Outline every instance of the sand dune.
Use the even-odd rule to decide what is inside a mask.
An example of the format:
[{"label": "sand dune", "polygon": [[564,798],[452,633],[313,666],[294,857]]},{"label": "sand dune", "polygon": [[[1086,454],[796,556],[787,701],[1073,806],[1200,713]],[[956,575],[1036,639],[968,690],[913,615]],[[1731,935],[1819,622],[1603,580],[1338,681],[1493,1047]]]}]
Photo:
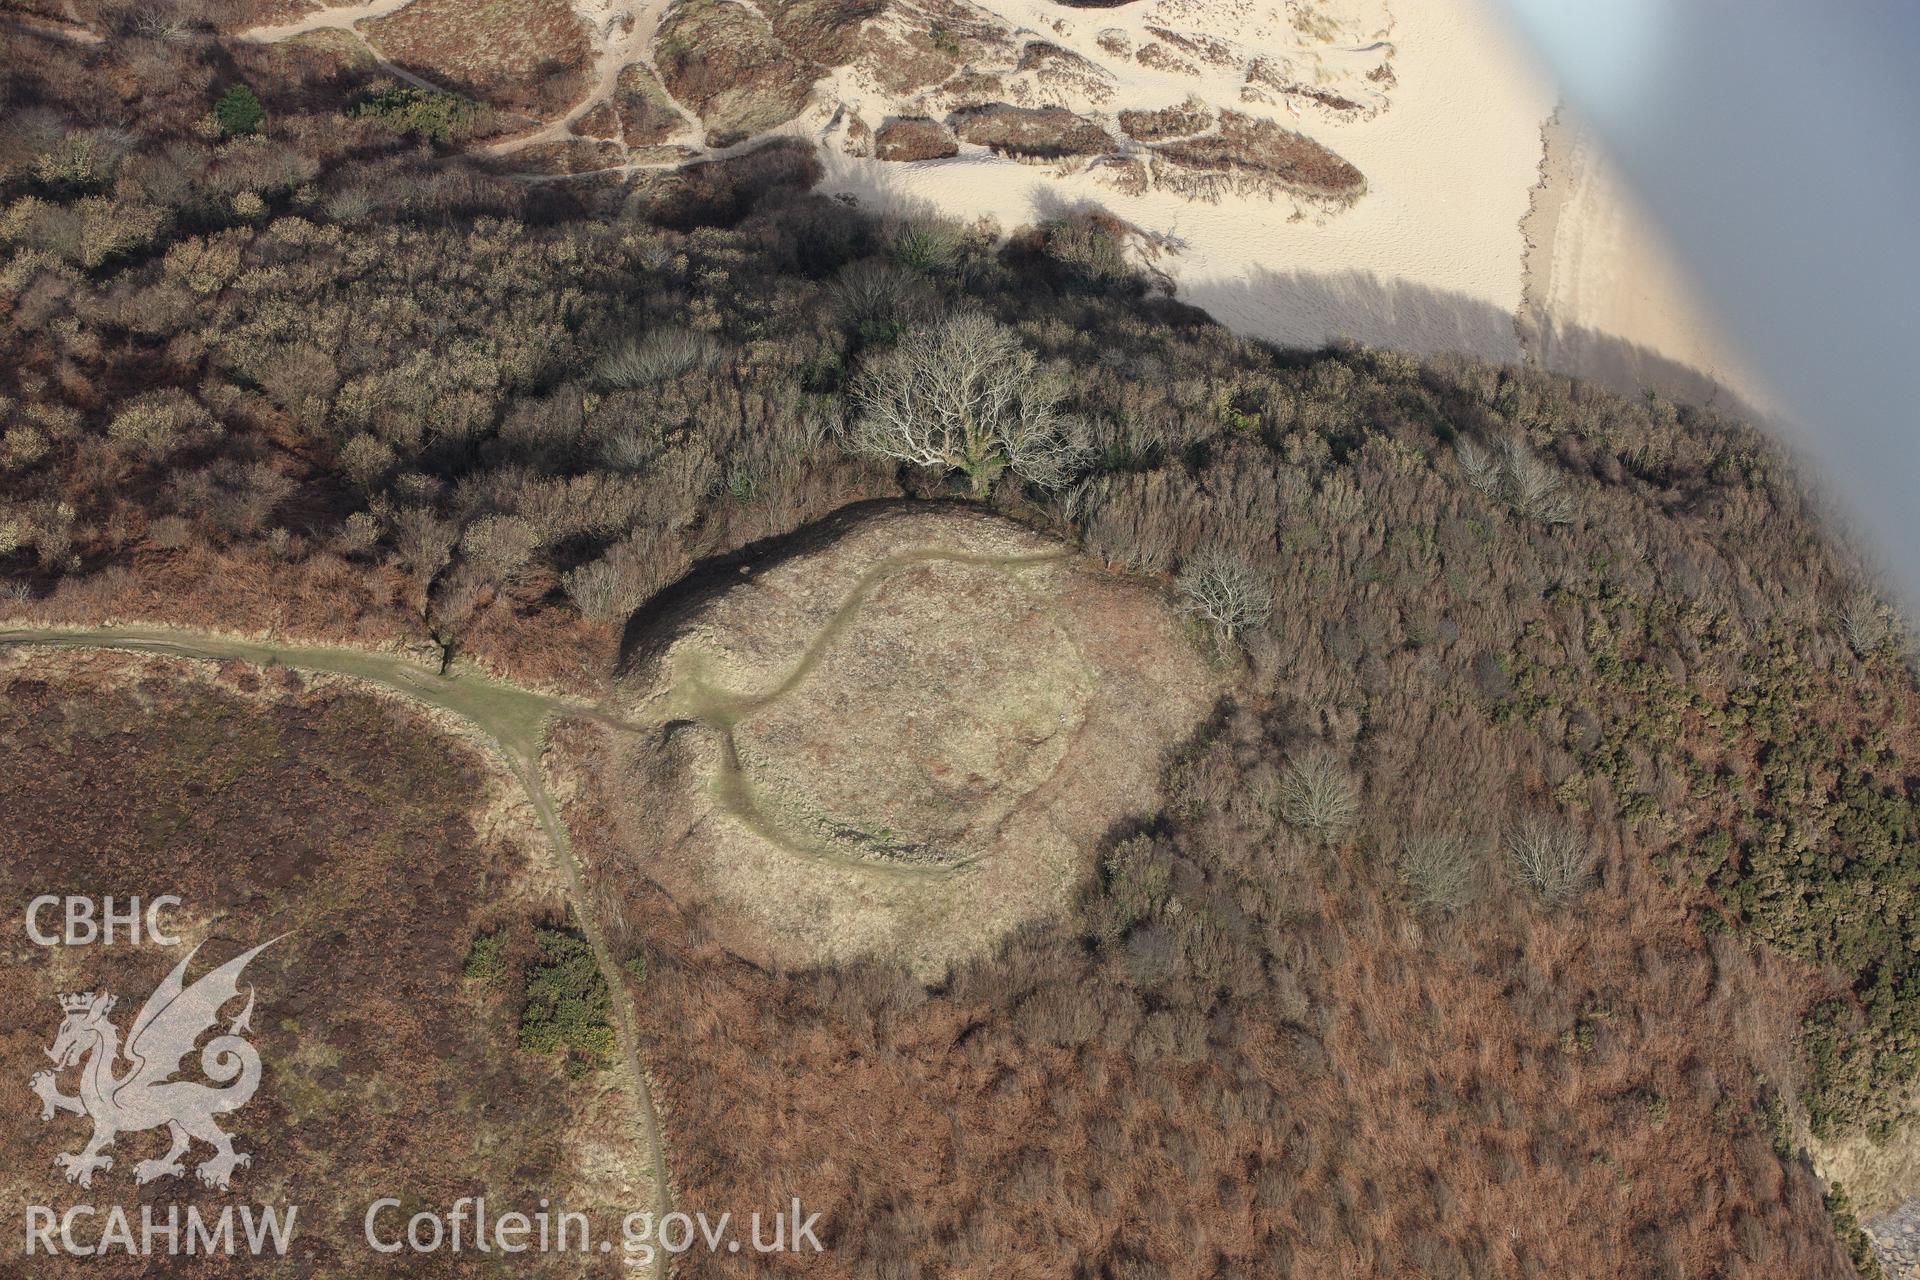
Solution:
[{"label": "sand dune", "polygon": [[[1161,237],[1168,251],[1159,265],[1174,278],[1182,295],[1239,330],[1284,344],[1311,345],[1338,338],[1416,350],[1469,349],[1494,359],[1515,360],[1521,353],[1512,318],[1521,307],[1524,242],[1520,229],[1539,170],[1542,123],[1554,108],[1553,96],[1491,10],[1478,0],[1401,0],[1375,36],[1392,44],[1395,84],[1385,109],[1364,120],[1326,119],[1268,106],[1265,113],[1331,148],[1365,174],[1368,191],[1350,210],[1319,216],[1286,200],[1243,195],[1200,204],[1160,190],[1133,195],[1115,191],[1096,169],[1070,174],[981,155],[903,166],[832,156],[828,185],[883,204],[925,201],[955,215],[988,214],[1008,228],[1034,219],[1036,210],[1076,203],[1099,205]],[[1112,12],[989,0],[983,5],[1016,24],[1036,11],[1052,12],[1072,29],[1110,26]],[[1160,106],[1148,85],[1130,84],[1114,100]],[[1227,86],[1194,81],[1184,87],[1217,99]],[[1157,87],[1161,98],[1177,102],[1172,84]],[[1100,104],[1084,101],[1069,105],[1092,113]],[[1277,33],[1267,36],[1276,53],[1283,42]]]},{"label": "sand dune", "polygon": [[[1416,352],[1459,351],[1587,376],[1613,388],[1741,408],[1773,402],[1706,318],[1684,274],[1587,136],[1557,116],[1554,92],[1490,0],[1140,0],[1114,8],[1080,8],[1045,0],[993,0],[927,6],[902,0],[828,34],[814,67],[830,62],[796,117],[725,146],[710,146],[691,104],[663,99],[685,122],[669,147],[583,140],[577,126],[606,113],[622,71],[651,71],[666,0],[573,0],[592,32],[596,65],[591,91],[568,111],[488,148],[509,165],[570,144],[595,149],[574,171],[610,177],[742,153],[773,137],[801,138],[819,147],[829,189],[881,209],[924,209],[1012,229],[1078,206],[1105,209],[1143,230],[1154,264],[1182,296],[1241,332],[1293,347],[1344,339]],[[1021,160],[947,131],[985,110],[1041,135]],[[370,0],[246,34],[268,41],[405,8],[411,0]],[[943,159],[880,161],[874,137],[906,119]],[[1316,186],[1311,173],[1258,163],[1260,145],[1276,141],[1346,180]],[[526,177],[564,177],[566,166]]]},{"label": "sand dune", "polygon": [[[1157,263],[1185,297],[1241,332],[1293,346],[1341,339],[1416,351],[1460,350],[1505,361],[1529,360],[1631,392],[1649,389],[1687,400],[1764,401],[1764,393],[1706,318],[1687,281],[1589,139],[1556,123],[1554,91],[1488,0],[1400,0],[1392,6],[1291,6],[1288,14],[1324,14],[1337,36],[1314,53],[1315,74],[1351,86],[1355,46],[1390,49],[1393,84],[1359,113],[1298,112],[1288,105],[1233,102],[1323,143],[1366,175],[1367,193],[1348,209],[1331,212],[1261,195],[1229,195],[1205,204],[1164,191],[1120,192],[1101,167],[1023,165],[972,149],[942,161],[888,165],[827,145],[828,187],[883,207],[928,206],[959,217],[988,216],[1009,228],[1075,204],[1104,208],[1149,232],[1163,251]],[[1183,19],[1251,52],[1302,63],[1300,21],[1283,30],[1271,20],[1279,8],[1241,4],[1199,6],[1176,0],[1119,11],[1075,9],[1036,0],[983,0],[981,7],[1017,33],[1043,34],[1110,73],[1101,91],[1078,94],[1055,83],[1046,99],[1100,120],[1120,106],[1151,107],[1177,102],[1181,89],[1216,103],[1233,101],[1232,72],[1201,67],[1197,75],[1143,71],[1111,50],[1132,45],[1144,30]],[[820,87],[821,102],[873,113],[872,87],[844,69]]]}]

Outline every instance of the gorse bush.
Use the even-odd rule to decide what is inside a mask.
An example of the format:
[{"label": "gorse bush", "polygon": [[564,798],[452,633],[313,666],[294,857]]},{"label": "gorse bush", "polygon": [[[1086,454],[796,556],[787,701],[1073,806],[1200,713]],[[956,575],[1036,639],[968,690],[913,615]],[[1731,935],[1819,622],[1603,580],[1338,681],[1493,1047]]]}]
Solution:
[{"label": "gorse bush", "polygon": [[454,140],[468,131],[482,115],[480,103],[457,94],[410,85],[395,85],[376,90],[354,105],[350,112],[354,117],[377,121],[395,130],[443,142]]},{"label": "gorse bush", "polygon": [[[1662,566],[1678,598],[1628,595],[1615,579],[1559,589],[1552,599],[1567,621],[1521,640],[1503,659],[1515,685],[1494,709],[1526,724],[1565,716],[1567,743],[1584,775],[1624,796],[1625,817],[1673,828],[1652,863],[1671,888],[1714,924],[1846,975],[1853,989],[1798,1011],[1808,1124],[1821,1138],[1895,1123],[1920,1076],[1920,1040],[1910,1032],[1920,1014],[1920,950],[1909,927],[1920,876],[1920,810],[1907,779],[1913,775],[1898,727],[1915,719],[1913,672],[1872,629],[1882,616],[1850,566],[1835,569],[1829,593],[1810,592],[1791,621],[1784,614],[1737,624],[1738,606],[1700,607],[1714,588],[1691,556]],[[1824,601],[1860,602],[1853,632]],[[1674,664],[1669,646],[1677,640],[1697,653],[1682,669]],[[1777,513],[1744,533],[1764,541]],[[1715,672],[1708,678],[1682,678],[1683,670]]]},{"label": "gorse bush", "polygon": [[[1916,1081],[1915,821],[1914,682],[1867,614],[1833,616],[1867,576],[1826,538],[1780,456],[1752,431],[1708,412],[1613,396],[1535,370],[1377,351],[1276,352],[1110,278],[1110,245],[1016,233],[1003,248],[948,227],[902,236],[812,192],[812,162],[777,148],[607,190],[595,181],[516,183],[395,134],[446,136],[410,91],[342,129],[338,93],[357,74],[319,48],[270,49],[197,35],[176,41],[0,39],[0,603],[20,617],[233,628],[268,611],[290,633],[359,644],[455,646],[514,678],[587,689],[608,678],[629,616],[694,565],[788,534],[856,502],[925,489],[889,449],[853,450],[862,378],[958,313],[984,316],[1068,466],[1026,471],[1066,482],[1035,495],[1004,444],[926,465],[1117,564],[1165,575],[1230,548],[1272,597],[1272,622],[1233,622],[1242,660],[1144,832],[1127,827],[1071,922],[1039,922],[935,989],[888,961],[791,972],[734,954],[736,936],[655,886],[654,832],[593,859],[649,954],[648,1066],[685,1099],[669,1158],[690,1199],[764,1204],[821,1131],[840,1134],[858,1176],[831,1182],[846,1269],[873,1275],[991,1271],[1022,1255],[1111,1275],[1497,1274],[1507,1265],[1577,1275],[1597,1257],[1636,1280],[1731,1257],[1757,1275],[1839,1277],[1812,1178],[1760,1139],[1754,1054],[1804,1052],[1808,1117],[1830,1134],[1901,1115]],[[1458,850],[1404,830],[1415,815],[1524,804],[1571,760],[1592,800],[1579,848],[1618,850],[1619,877],[1575,911],[1467,914],[1455,925],[1409,931],[1389,900],[1454,901]],[[1814,1010],[1749,977],[1693,920],[1799,957],[1843,984]],[[595,371],[625,335],[683,328],[729,356],[627,383]],[[203,120],[230,64],[267,98],[273,134],[210,146]],[[1294,748],[1305,737],[1363,744],[1328,771],[1353,803],[1316,806]],[[1508,1248],[1514,1186],[1574,1212]],[[577,1000],[530,1005],[533,1040],[596,1002],[584,968]],[[1276,813],[1304,838],[1338,830],[1323,858],[1275,858]],[[886,1125],[843,1125],[849,1061]],[[1592,1053],[1599,1088],[1568,1091],[1569,1053]],[[1724,1030],[1797,1024],[1797,1047]],[[1362,790],[1385,803],[1353,842]],[[1672,1100],[1654,1128],[1642,1096]]]},{"label": "gorse bush", "polygon": [[225,91],[215,104],[213,114],[223,133],[229,136],[253,133],[266,119],[265,109],[252,89],[244,84],[235,84]]},{"label": "gorse bush", "polygon": [[465,978],[490,986],[498,986],[507,978],[507,964],[503,952],[506,932],[502,931],[478,934],[472,940],[463,970]]},{"label": "gorse bush", "polygon": [[1860,1280],[1898,1280],[1888,1275],[1873,1248],[1872,1241],[1860,1223],[1844,1187],[1835,1182],[1826,1193],[1826,1208],[1834,1223],[1839,1241],[1856,1270]]},{"label": "gorse bush", "polygon": [[581,1063],[594,1068],[607,1066],[616,1051],[616,1039],[611,1023],[611,1001],[605,982],[588,941],[572,929],[544,928],[537,930],[534,939],[540,955],[525,971],[525,997],[517,1039],[522,1050],[544,1053],[566,1051],[570,1064]]}]

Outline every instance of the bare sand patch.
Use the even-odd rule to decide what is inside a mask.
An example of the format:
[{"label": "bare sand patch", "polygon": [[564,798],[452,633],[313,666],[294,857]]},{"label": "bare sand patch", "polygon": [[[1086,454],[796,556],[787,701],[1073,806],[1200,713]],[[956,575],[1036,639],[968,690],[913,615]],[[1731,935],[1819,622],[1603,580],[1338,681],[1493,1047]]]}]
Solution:
[{"label": "bare sand patch", "polygon": [[[1352,0],[1291,6],[1166,0],[1084,12],[1037,0],[989,0],[981,7],[1010,28],[1029,27],[1113,76],[1114,93],[1104,102],[1069,96],[1059,104],[1120,136],[1119,160],[1053,167],[1017,164],[978,150],[908,169],[826,151],[824,187],[878,208],[935,208],[970,221],[987,215],[1009,232],[1063,206],[1095,205],[1148,232],[1161,252],[1155,264],[1185,298],[1241,333],[1292,346],[1316,346],[1338,338],[1417,352],[1461,350],[1500,361],[1523,357],[1513,318],[1521,305],[1522,220],[1539,173],[1540,131],[1555,97],[1486,0],[1391,5]],[[1168,141],[1144,115],[1177,103],[1212,116],[1237,111],[1256,130],[1306,139],[1345,191],[1366,191],[1354,201],[1246,178],[1245,172],[1178,169],[1151,149]],[[819,97],[912,114],[869,62],[858,61],[823,80]],[[1128,52],[1153,44],[1178,54],[1186,68],[1146,67]],[[1244,166],[1253,155],[1215,144],[1219,163]],[[1155,161],[1163,176],[1189,179],[1174,190],[1138,171]],[[926,99],[947,110],[957,86],[944,83]],[[1180,35],[1184,47],[1168,46],[1160,31]],[[1148,136],[1124,137],[1129,122]],[[1232,50],[1229,66],[1209,60]]]},{"label": "bare sand patch", "polygon": [[[936,211],[1010,231],[1080,205],[1099,208],[1146,232],[1156,276],[1237,332],[1296,348],[1343,340],[1414,353],[1455,351],[1587,377],[1615,389],[1766,412],[1778,403],[1708,320],[1682,271],[1589,140],[1551,124],[1556,93],[1490,0],[1142,0],[1089,10],[1047,0],[918,0],[769,0],[756,6],[716,0],[554,0],[497,37],[501,0],[373,0],[249,35],[272,40],[351,20],[387,56],[503,106],[524,107],[530,41],[560,70],[532,96],[575,105],[540,129],[492,147],[527,172],[645,177],[648,171],[737,154],[776,137],[817,149],[826,190],[883,210]],[[534,148],[581,137],[612,145]],[[618,135],[597,105],[607,100],[621,117]],[[518,67],[515,85],[482,84]],[[662,147],[705,134],[703,147]],[[898,121],[876,142],[876,122]]]}]

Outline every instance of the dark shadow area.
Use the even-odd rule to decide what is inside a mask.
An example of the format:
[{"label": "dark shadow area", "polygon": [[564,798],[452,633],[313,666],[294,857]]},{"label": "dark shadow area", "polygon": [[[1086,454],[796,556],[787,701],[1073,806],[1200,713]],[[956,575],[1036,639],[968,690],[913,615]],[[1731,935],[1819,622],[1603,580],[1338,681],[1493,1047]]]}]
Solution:
[{"label": "dark shadow area", "polygon": [[883,498],[854,502],[795,530],[758,539],[732,551],[700,560],[678,581],[662,589],[631,615],[625,625],[615,672],[622,677],[665,650],[678,637],[680,624],[720,595],[792,559],[822,549],[870,517],[898,510],[924,511],[936,507],[973,511],[1003,519],[1009,518],[964,501],[943,499]]},{"label": "dark shadow area", "polygon": [[1577,377],[1625,395],[1651,391],[1673,401],[1711,409],[1774,431],[1782,425],[1772,413],[1755,405],[1710,372],[1667,357],[1652,349],[1590,328],[1562,325],[1548,317],[1529,316],[1522,322],[1532,326],[1527,348],[1538,364],[1549,371]]},{"label": "dark shadow area", "polygon": [[1522,355],[1511,315],[1486,302],[1405,280],[1384,279],[1369,271],[1314,272],[1309,270],[1257,268],[1246,277],[1183,283],[1181,295],[1239,332],[1259,336],[1277,346],[1316,349],[1344,339],[1366,346],[1419,353],[1462,352],[1505,363],[1517,363]]},{"label": "dark shadow area", "polygon": [[[1702,370],[1664,356],[1645,346],[1587,328],[1534,320],[1518,324],[1514,316],[1483,300],[1365,271],[1322,272],[1260,269],[1243,279],[1209,281],[1183,287],[1181,296],[1222,323],[1285,348],[1318,349],[1346,340],[1370,347],[1420,354],[1460,353],[1508,364],[1521,364],[1579,378],[1626,396],[1657,394],[1667,399],[1738,417],[1780,435],[1781,423]],[[1288,342],[1289,331],[1301,337]]]}]

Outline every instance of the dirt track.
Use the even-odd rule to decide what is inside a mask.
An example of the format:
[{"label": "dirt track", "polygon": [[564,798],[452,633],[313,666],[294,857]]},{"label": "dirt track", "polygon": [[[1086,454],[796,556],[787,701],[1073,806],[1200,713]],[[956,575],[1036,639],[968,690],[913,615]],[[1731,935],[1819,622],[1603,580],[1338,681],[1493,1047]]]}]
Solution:
[{"label": "dirt track", "polygon": [[[413,700],[451,712],[472,724],[494,747],[524,790],[546,833],[558,867],[565,877],[572,906],[591,944],[612,998],[617,1033],[636,1096],[643,1140],[648,1149],[656,1191],[656,1222],[671,1210],[672,1199],[664,1148],[649,1080],[639,1056],[635,1014],[619,969],[596,916],[565,826],[544,786],[540,765],[547,724],[556,717],[575,716],[625,728],[624,722],[593,704],[534,692],[474,673],[447,675],[394,656],[343,648],[286,646],[183,631],[115,627],[0,630],[0,646],[113,649],[196,660],[238,661],[264,667],[278,666],[336,674],[383,686]],[[653,1268],[659,1280],[667,1278],[666,1254],[661,1253]]]},{"label": "dirt track", "polygon": [[769,842],[796,856],[831,865],[854,865],[871,875],[906,879],[946,877],[968,867],[965,861],[939,865],[891,864],[851,858],[787,830],[758,806],[739,763],[732,728],[740,719],[781,699],[808,676],[835,641],[847,631],[881,581],[905,567],[933,563],[950,563],[1007,571],[1064,560],[1068,553],[1063,550],[1011,556],[977,555],[941,550],[908,550],[884,558],[861,574],[843,602],[814,635],[784,678],[772,688],[751,693],[723,689],[695,677],[673,691],[675,713],[689,716],[721,732],[724,744],[718,793],[730,813]]},{"label": "dirt track", "polygon": [[[591,37],[595,61],[593,89],[561,117],[536,129],[480,148],[485,155],[506,155],[539,144],[580,140],[573,127],[594,108],[612,100],[620,73],[627,65],[637,63],[659,79],[652,44],[675,0],[608,0],[594,9],[595,22]],[[328,29],[344,31],[365,45],[383,71],[425,89],[442,87],[392,61],[358,28],[361,21],[388,16],[406,8],[413,0],[371,0],[360,5],[319,9],[293,22],[248,29],[237,33],[237,38],[262,43],[275,43]],[[717,151],[704,145],[700,120],[662,86],[663,93],[685,122],[684,135],[676,140],[688,154],[665,162],[621,164],[605,172],[625,172],[653,168],[672,168],[692,160],[732,154],[749,144]],[[542,173],[521,176],[545,178],[559,176]]]}]

